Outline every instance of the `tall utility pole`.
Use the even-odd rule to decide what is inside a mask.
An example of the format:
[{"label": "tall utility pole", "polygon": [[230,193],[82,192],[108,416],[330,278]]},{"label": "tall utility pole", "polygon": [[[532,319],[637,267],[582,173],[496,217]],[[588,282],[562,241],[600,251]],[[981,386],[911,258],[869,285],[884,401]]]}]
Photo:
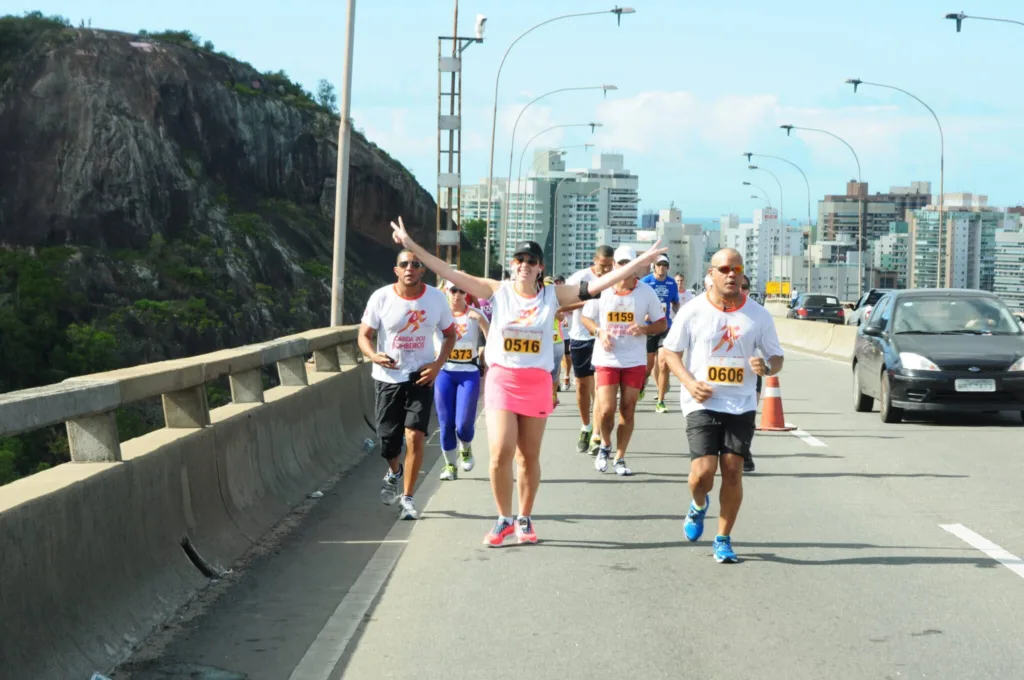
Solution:
[{"label": "tall utility pole", "polygon": [[346,45],[343,66],[344,73],[340,101],[340,113],[336,179],[336,187],[334,225],[334,244],[332,278],[331,327],[343,324],[345,261],[347,226],[348,194],[351,129],[351,91],[355,13],[355,0],[348,0],[346,24]]},{"label": "tall utility pole", "polygon": [[[438,56],[438,137],[436,231],[435,254],[451,264],[461,267],[461,217],[460,213],[461,195],[461,153],[462,83],[461,54],[471,43],[482,42],[483,26],[486,19],[481,15],[477,17],[476,38],[458,37],[458,0],[455,0],[453,30],[452,36],[440,36]],[[445,56],[445,41],[451,41],[451,57]],[[445,73],[450,74],[445,92]],[[442,226],[442,210],[446,214]]]}]

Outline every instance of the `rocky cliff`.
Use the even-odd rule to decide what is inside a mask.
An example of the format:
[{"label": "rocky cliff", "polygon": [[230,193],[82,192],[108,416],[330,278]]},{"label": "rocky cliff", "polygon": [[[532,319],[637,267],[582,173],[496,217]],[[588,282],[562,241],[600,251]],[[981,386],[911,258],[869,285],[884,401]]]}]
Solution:
[{"label": "rocky cliff", "polygon": [[[192,354],[242,344],[328,324],[338,120],[282,73],[262,74],[249,65],[190,43],[72,26],[37,16],[0,19],[0,392],[50,382],[75,374]],[[357,321],[370,290],[393,278],[389,220],[401,213],[422,244],[432,247],[436,204],[410,173],[380,149],[356,133],[352,139],[345,322]]]}]

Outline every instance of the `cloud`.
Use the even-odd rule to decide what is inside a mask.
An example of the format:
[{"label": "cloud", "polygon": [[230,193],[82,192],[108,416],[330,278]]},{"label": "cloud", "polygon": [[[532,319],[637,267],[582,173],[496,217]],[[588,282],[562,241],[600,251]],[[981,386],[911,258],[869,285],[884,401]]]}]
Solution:
[{"label": "cloud", "polygon": [[410,119],[413,114],[409,109],[376,107],[371,109],[353,110],[352,116],[355,128],[363,131],[367,138],[404,163],[408,159],[416,158],[436,151],[436,131],[426,131],[420,118]]}]

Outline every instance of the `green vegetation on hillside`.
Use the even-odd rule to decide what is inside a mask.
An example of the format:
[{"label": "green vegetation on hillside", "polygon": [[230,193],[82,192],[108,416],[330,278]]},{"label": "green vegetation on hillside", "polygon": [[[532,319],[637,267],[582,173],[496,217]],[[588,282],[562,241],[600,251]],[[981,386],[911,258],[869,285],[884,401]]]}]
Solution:
[{"label": "green vegetation on hillside", "polygon": [[40,11],[26,13],[22,18],[11,15],[0,17],[0,86],[12,74],[15,62],[27,51],[33,47],[40,44],[53,47],[73,39],[76,34],[70,23],[66,18],[58,16],[45,16]]}]

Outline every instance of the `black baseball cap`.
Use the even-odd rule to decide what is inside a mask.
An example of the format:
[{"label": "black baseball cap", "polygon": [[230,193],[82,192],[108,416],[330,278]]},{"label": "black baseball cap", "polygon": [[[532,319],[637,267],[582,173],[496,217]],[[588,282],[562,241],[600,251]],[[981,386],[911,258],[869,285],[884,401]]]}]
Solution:
[{"label": "black baseball cap", "polygon": [[524,241],[519,243],[513,253],[513,257],[520,255],[526,255],[533,256],[543,263],[544,257],[543,250],[537,242],[531,241]]}]

